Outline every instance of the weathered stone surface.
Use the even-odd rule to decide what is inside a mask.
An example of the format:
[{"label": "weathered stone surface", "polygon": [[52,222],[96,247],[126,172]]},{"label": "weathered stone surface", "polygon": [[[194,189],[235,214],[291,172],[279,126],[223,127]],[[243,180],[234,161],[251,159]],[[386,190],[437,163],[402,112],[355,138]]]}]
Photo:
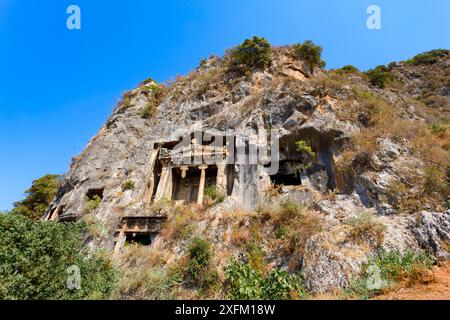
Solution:
[{"label": "weathered stone surface", "polygon": [[[248,241],[248,231],[254,222],[254,210],[268,203],[276,204],[287,198],[298,203],[304,203],[317,210],[326,225],[325,231],[308,239],[304,256],[294,258],[303,262],[302,272],[305,276],[308,288],[314,292],[328,292],[348,287],[360,275],[361,267],[375,251],[372,243],[357,243],[349,238],[349,227],[346,221],[367,212],[378,215],[379,221],[386,226],[384,240],[380,247],[386,250],[424,250],[440,259],[450,259],[448,251],[450,238],[450,212],[420,212],[415,215],[404,215],[396,210],[398,195],[392,192],[392,184],[403,182],[405,174],[412,171],[420,177],[425,165],[411,152],[410,141],[386,137],[376,141],[377,151],[373,154],[357,153],[352,164],[356,172],[352,179],[342,178],[347,194],[329,194],[336,186],[335,158],[343,154],[343,146],[368,123],[361,121],[342,120],[338,115],[340,108],[357,105],[352,96],[354,88],[348,84],[334,84],[332,88],[326,88],[319,81],[324,73],[318,69],[314,70],[313,78],[308,77],[309,67],[293,58],[285,49],[279,48],[270,67],[246,76],[226,74],[217,59],[209,59],[196,71],[173,84],[150,119],[143,119],[140,113],[150,100],[140,88],[132,91],[129,103],[116,108],[110,118],[81,154],[75,158],[48,213],[67,218],[80,218],[87,213],[86,194],[93,190],[102,190],[102,202],[92,213],[104,227],[103,239],[89,242],[93,246],[101,246],[112,251],[116,239],[118,226],[124,217],[165,217],[174,214],[152,202],[156,185],[161,176],[155,173],[155,146],[161,143],[173,142],[187,133],[215,130],[229,132],[245,141],[253,141],[253,145],[264,145],[260,138],[272,129],[277,129],[280,135],[280,161],[303,161],[295,149],[295,141],[304,140],[311,144],[317,152],[317,160],[307,169],[299,170],[303,186],[289,185],[282,187],[280,196],[270,200],[266,192],[273,186],[264,164],[235,163],[231,166],[233,174],[221,176],[221,185],[226,186],[227,196],[224,202],[209,209],[195,225],[192,235],[204,236],[211,240],[215,251],[239,257],[243,255],[230,240],[236,231],[231,228],[238,224],[243,241]],[[400,62],[392,71],[405,83],[403,90],[384,90],[370,86],[361,75],[350,75],[349,80],[361,90],[376,92],[393,103],[407,106],[402,110],[410,121],[424,121],[417,108],[410,104],[411,99],[422,94],[429,83],[420,67],[409,67]],[[186,252],[187,240],[165,240],[156,238],[153,247],[170,252],[166,263],[174,262]],[[274,228],[261,229],[261,243],[274,258],[279,251],[266,240],[273,236]],[[431,93],[439,95],[439,109],[448,106],[449,91],[444,86]],[[133,188],[124,191],[123,184],[128,181],[133,181]],[[230,212],[240,212],[246,216],[241,219],[235,217]],[[216,67],[224,74],[215,78]],[[225,264],[224,257],[220,255],[218,264]],[[409,191],[417,191],[412,184]]]},{"label": "weathered stone surface", "polygon": [[429,253],[435,256],[439,259],[446,260],[450,259],[450,253],[448,252],[448,248],[450,241],[450,210],[448,210],[443,213],[422,211],[417,214],[415,221],[412,221],[410,225],[411,231],[415,237],[419,245]]},{"label": "weathered stone surface", "polygon": [[303,262],[303,267],[302,271],[305,277],[308,289],[315,293],[331,292],[348,287],[359,277],[362,265],[366,262],[371,248],[367,245],[361,245],[349,240],[348,232],[349,226],[338,226],[311,238],[308,242]]}]

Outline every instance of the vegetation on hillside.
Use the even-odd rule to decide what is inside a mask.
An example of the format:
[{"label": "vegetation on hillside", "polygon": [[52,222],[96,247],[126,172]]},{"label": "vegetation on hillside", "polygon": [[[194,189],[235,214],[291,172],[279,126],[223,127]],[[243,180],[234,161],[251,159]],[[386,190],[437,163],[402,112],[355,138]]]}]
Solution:
[{"label": "vegetation on hillside", "polygon": [[27,190],[25,191],[26,199],[14,203],[13,213],[25,216],[35,221],[43,217],[51,202],[56,194],[58,186],[59,180],[59,176],[50,174],[42,177],[32,182],[32,186]]},{"label": "vegetation on hillside", "polygon": [[[67,224],[51,222],[35,222],[22,215],[14,214],[2,214],[0,218],[0,299],[38,300],[45,299],[55,300],[88,299],[102,299],[109,298],[115,283],[116,273],[108,257],[99,253],[89,253],[82,240],[82,236],[86,229],[84,223],[72,224]],[[80,278],[78,282],[78,270]]]},{"label": "vegetation on hillside", "polygon": [[312,41],[308,40],[303,43],[300,43],[293,46],[293,52],[294,56],[307,62],[310,69],[310,73],[312,73],[314,68],[316,67],[320,68],[324,68],[326,64],[324,60],[323,61],[321,57],[323,48],[318,45],[315,45]]},{"label": "vegetation on hillside", "polygon": [[250,69],[263,68],[267,67],[270,63],[272,58],[272,49],[270,44],[265,38],[261,38],[256,36],[250,39],[246,39],[242,44],[232,49],[228,53],[230,60],[230,66],[234,69],[244,69],[248,68]]}]

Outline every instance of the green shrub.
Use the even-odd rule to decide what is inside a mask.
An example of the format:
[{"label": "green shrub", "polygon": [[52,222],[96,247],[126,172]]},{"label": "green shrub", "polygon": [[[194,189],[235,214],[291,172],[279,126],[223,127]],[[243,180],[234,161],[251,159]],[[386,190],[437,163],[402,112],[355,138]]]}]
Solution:
[{"label": "green shrub", "polygon": [[232,49],[229,54],[231,61],[231,67],[235,69],[242,69],[243,66],[252,69],[259,68],[263,68],[267,67],[270,63],[272,58],[272,51],[270,43],[264,38],[255,36],[251,39],[247,39],[240,45]]},{"label": "green shrub", "polygon": [[135,182],[132,180],[129,180],[125,181],[122,185],[122,191],[133,190],[135,189]]},{"label": "green shrub", "polygon": [[[47,300],[100,299],[109,298],[115,284],[117,275],[109,259],[98,253],[86,252],[82,238],[82,234],[86,231],[85,223],[67,224],[51,222],[34,222],[26,217],[15,214],[0,215],[0,300]],[[67,284],[73,274],[69,269],[72,266],[78,266],[81,276],[80,289],[68,289]]]},{"label": "green shrub", "polygon": [[430,131],[434,134],[442,134],[446,132],[447,130],[445,126],[440,124],[432,124],[430,127]]},{"label": "green shrub", "polygon": [[149,119],[150,118],[154,115],[156,111],[156,108],[154,104],[155,103],[149,102],[142,108],[140,112],[140,116],[145,119]]},{"label": "green shrub", "polygon": [[248,263],[234,261],[225,268],[225,273],[228,297],[233,300],[256,300],[260,299],[269,300],[278,300],[302,297],[305,293],[302,276],[298,274],[289,274],[276,268],[266,276],[256,269],[251,267]]},{"label": "green shrub", "polygon": [[92,199],[86,198],[87,204],[88,213],[89,212],[91,212],[98,208],[102,200],[98,195],[94,195]]},{"label": "green shrub", "polygon": [[158,97],[163,94],[164,90],[163,89],[160,85],[153,81],[145,84],[141,87],[141,90],[150,94],[154,97]]},{"label": "green shrub", "polygon": [[317,154],[313,151],[311,146],[307,144],[307,142],[303,140],[302,140],[295,142],[296,147],[296,151],[301,152],[302,152],[306,153],[312,157],[315,157],[316,155]]},{"label": "green shrub", "polygon": [[437,49],[417,55],[411,59],[407,61],[407,64],[418,65],[426,65],[433,64],[439,61],[439,59],[446,58],[450,56],[450,52],[449,50],[441,49]]},{"label": "green shrub", "polygon": [[371,84],[380,88],[385,88],[390,82],[394,81],[394,76],[389,70],[389,69],[384,66],[380,65],[382,66],[378,66],[375,68],[370,70],[365,73],[369,80]]},{"label": "green shrub", "polygon": [[294,56],[307,62],[312,72],[315,67],[324,68],[326,64],[321,57],[323,48],[318,45],[315,45],[312,41],[308,40],[303,43],[300,43],[293,46],[293,52]]},{"label": "green shrub", "polygon": [[212,253],[210,244],[206,240],[196,237],[192,239],[188,249],[189,253],[189,260],[186,272],[186,275],[188,279],[188,284],[193,287],[197,287],[202,290],[206,290],[208,289],[217,282],[217,273],[213,270],[212,265]]},{"label": "green shrub", "polygon": [[24,200],[14,203],[13,213],[23,215],[35,221],[40,219],[45,213],[56,194],[59,182],[59,175],[46,175],[32,182],[31,188],[25,191],[26,198]]},{"label": "green shrub", "polygon": [[338,74],[356,74],[360,73],[359,69],[352,65],[346,65],[339,69],[338,69],[334,71]]},{"label": "green shrub", "polygon": [[225,196],[217,191],[217,190],[216,186],[212,185],[204,188],[204,194],[210,198],[213,202],[218,203],[223,202],[225,198]]},{"label": "green shrub", "polygon": [[[352,287],[349,291],[350,294],[355,294],[360,297],[369,298],[377,294],[402,282],[407,282],[412,283],[420,281],[424,270],[432,268],[435,263],[435,258],[422,252],[416,252],[409,250],[403,253],[396,251],[387,252],[382,250],[377,254],[370,258],[368,262],[364,265],[362,269],[364,276],[359,279]],[[377,286],[370,288],[368,284],[374,280],[376,280]],[[370,269],[372,274],[368,274]],[[372,270],[378,270],[375,272]]]}]

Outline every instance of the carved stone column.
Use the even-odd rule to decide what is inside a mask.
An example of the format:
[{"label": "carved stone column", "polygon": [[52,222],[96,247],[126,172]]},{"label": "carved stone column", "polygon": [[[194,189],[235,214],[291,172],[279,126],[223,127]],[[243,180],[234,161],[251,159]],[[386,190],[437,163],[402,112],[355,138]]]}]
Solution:
[{"label": "carved stone column", "polygon": [[147,206],[148,205],[152,202],[151,201],[155,186],[154,185],[155,179],[153,171],[155,164],[156,163],[159,151],[159,148],[155,148],[152,152],[150,160],[150,164],[149,165],[146,174],[148,177],[147,185],[146,189],[144,193],[144,202]]},{"label": "carved stone column", "polygon": [[209,167],[206,165],[202,165],[198,167],[201,171],[200,180],[199,184],[198,193],[197,204],[202,205],[203,203],[203,196],[205,183],[206,177],[206,169]]},{"label": "carved stone column", "polygon": [[120,252],[126,239],[125,232],[125,227],[123,224],[122,227],[116,243],[113,255],[113,257],[117,257],[117,256]]},{"label": "carved stone column", "polygon": [[186,178],[187,172],[189,169],[189,167],[187,166],[182,166],[180,167],[181,173],[181,178],[184,179]]},{"label": "carved stone column", "polygon": [[227,192],[227,182],[226,167],[227,167],[226,163],[217,163],[217,171],[216,184],[216,188],[218,193],[225,196]]},{"label": "carved stone column", "polygon": [[166,198],[170,200],[172,196],[172,180],[171,167],[169,166],[169,162],[170,161],[166,160],[163,162],[163,166],[160,179],[155,197],[155,201],[161,200]]}]

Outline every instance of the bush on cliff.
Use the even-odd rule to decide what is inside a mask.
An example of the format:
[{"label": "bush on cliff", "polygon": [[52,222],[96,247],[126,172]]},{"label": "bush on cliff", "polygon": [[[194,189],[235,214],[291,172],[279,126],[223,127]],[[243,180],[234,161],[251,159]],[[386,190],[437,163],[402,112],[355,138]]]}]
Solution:
[{"label": "bush on cliff", "polygon": [[33,220],[38,220],[44,215],[50,204],[56,194],[58,186],[59,180],[59,175],[52,175],[48,174],[32,182],[32,186],[27,190],[25,192],[26,198],[18,202],[14,203],[13,213],[22,215],[27,217]]},{"label": "bush on cliff", "polygon": [[240,45],[230,50],[229,55],[231,60],[230,64],[233,69],[251,68],[249,69],[263,68],[267,67],[270,63],[272,58],[272,51],[270,43],[264,38],[255,36],[251,39],[247,39]]},{"label": "bush on cliff", "polygon": [[326,64],[324,60],[323,61],[321,57],[323,49],[320,45],[315,45],[312,41],[308,40],[303,43],[300,43],[293,46],[293,50],[294,56],[307,62],[312,72],[315,67],[324,68]]}]

